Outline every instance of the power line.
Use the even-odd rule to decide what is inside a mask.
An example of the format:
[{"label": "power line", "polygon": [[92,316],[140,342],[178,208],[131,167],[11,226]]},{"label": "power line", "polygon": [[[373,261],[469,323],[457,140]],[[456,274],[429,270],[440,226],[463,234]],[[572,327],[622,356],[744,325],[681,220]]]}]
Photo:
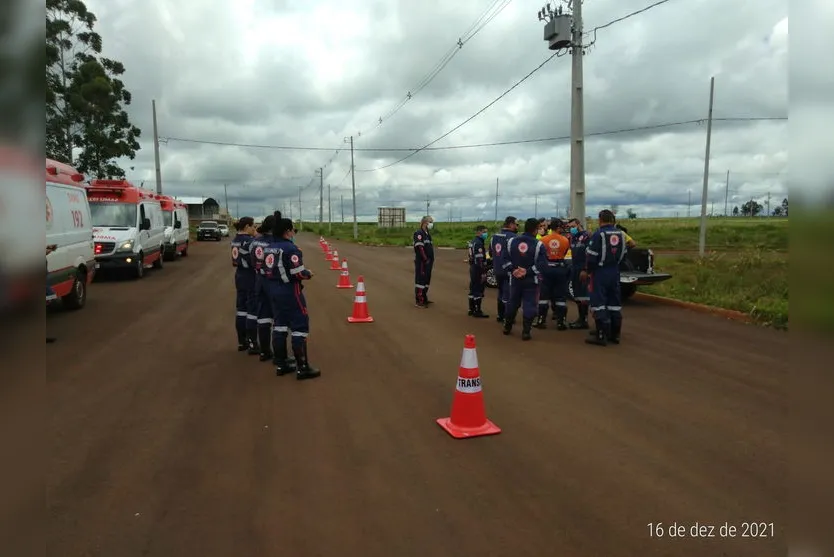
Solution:
[{"label": "power line", "polygon": [[[371,152],[401,152],[424,151],[440,151],[526,144],[551,142],[569,139],[570,135],[549,137],[500,141],[469,144],[454,145],[439,147],[405,147],[389,148],[377,147],[363,148],[355,147],[354,151]],[[251,144],[217,141],[180,138],[170,138],[170,140],[190,143],[274,150],[313,151],[324,151],[332,149],[327,147],[256,144]],[[653,130],[695,124],[702,124],[706,122],[706,118],[698,118],[678,121],[587,133],[586,136],[599,136]],[[723,118],[713,118],[713,122],[787,121],[789,117],[725,117]],[[305,176],[281,177],[275,181],[285,181],[305,179],[309,177]]]},{"label": "power line", "polygon": [[367,135],[378,128],[386,121],[392,117],[420,92],[433,81],[462,49],[464,45],[471,40],[509,5],[512,0],[494,0],[490,7],[485,10],[433,67],[397,104],[381,117],[375,125],[364,132],[359,132],[357,136]]},{"label": "power line", "polygon": [[658,0],[658,1],[641,9],[612,20],[602,25],[594,27],[592,30],[582,34],[588,35],[593,34],[593,40],[585,47],[590,47],[596,42],[597,38],[596,34],[598,30],[604,29],[613,25],[657,7],[670,1],[671,0]]}]

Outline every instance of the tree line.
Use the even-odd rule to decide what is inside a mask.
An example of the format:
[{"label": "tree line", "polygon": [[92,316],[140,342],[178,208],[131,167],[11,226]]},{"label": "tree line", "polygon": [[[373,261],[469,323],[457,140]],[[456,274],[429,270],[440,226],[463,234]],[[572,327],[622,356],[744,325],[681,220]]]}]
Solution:
[{"label": "tree line", "polygon": [[81,0],[46,0],[46,157],[73,165],[82,173],[97,178],[125,178],[125,172],[115,161],[123,156],[133,160],[140,147],[138,140],[142,131],[130,122],[126,109],[131,103],[132,99],[121,78],[125,71],[123,63],[103,56],[103,40],[95,30],[96,17]]}]

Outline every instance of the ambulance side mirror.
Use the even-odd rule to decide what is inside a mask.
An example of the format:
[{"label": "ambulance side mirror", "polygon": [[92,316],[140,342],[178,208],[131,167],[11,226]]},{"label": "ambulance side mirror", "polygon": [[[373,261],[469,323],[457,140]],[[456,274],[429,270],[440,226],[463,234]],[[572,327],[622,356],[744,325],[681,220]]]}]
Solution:
[{"label": "ambulance side mirror", "polygon": [[174,228],[177,229],[181,229],[182,227],[182,222],[180,221],[176,221],[174,224]]},{"label": "ambulance side mirror", "polygon": [[145,218],[142,222],[140,228],[140,230],[150,230],[151,226],[151,222],[149,218]]}]

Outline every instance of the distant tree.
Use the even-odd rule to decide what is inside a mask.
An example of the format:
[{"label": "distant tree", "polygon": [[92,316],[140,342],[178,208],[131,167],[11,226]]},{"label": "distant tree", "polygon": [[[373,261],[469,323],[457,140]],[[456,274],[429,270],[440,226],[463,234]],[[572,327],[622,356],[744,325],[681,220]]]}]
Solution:
[{"label": "distant tree", "polygon": [[613,204],[610,209],[615,216],[618,214],[619,207],[617,204]]},{"label": "distant tree", "polygon": [[627,217],[630,219],[636,219],[637,217],[637,213],[631,208],[630,207],[627,211]]},{"label": "distant tree", "polygon": [[732,215],[738,217],[739,215],[739,208],[740,207],[736,206],[733,208]]},{"label": "distant tree", "polygon": [[788,211],[789,205],[788,198],[784,198],[782,201],[781,206],[781,213],[786,217],[788,217]]},{"label": "distant tree", "polygon": [[[123,107],[130,104],[131,96],[119,78],[125,71],[122,63],[101,57],[102,39],[94,30],[96,19],[81,0],[46,0],[46,153],[48,157],[74,164],[80,171],[100,177],[122,177],[125,173],[113,160],[125,156],[133,159],[140,146],[136,140],[142,132],[131,124]],[[82,153],[75,162],[72,155],[74,148],[82,149]]]},{"label": "distant tree", "polygon": [[742,205],[741,210],[741,214],[744,216],[749,216],[754,217],[760,214],[764,207],[759,203],[753,200],[751,200]]}]

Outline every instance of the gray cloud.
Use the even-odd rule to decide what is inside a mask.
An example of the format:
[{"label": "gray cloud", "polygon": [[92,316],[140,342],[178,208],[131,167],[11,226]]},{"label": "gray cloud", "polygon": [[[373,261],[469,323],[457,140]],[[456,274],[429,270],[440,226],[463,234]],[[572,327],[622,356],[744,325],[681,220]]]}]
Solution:
[{"label": "gray cloud", "polygon": [[[226,183],[232,209],[258,215],[277,206],[298,215],[298,194],[301,187],[304,218],[318,217],[319,181],[313,172],[328,162],[337,148],[343,149],[324,170],[325,193],[331,184],[335,215],[340,215],[339,196],[350,199],[350,153],[343,139],[354,134],[356,148],[396,148],[426,145],[479,110],[550,55],[533,9],[516,0],[466,44],[428,86],[375,130],[379,118],[391,110],[456,42],[491,3],[480,1],[406,3],[400,0],[348,1],[337,5],[315,1],[259,0],[204,9],[194,0],[177,3],[88,0],[88,5],[97,15],[107,54],[126,63],[126,83],[135,96],[131,116],[143,130],[142,149],[135,160],[124,163],[132,180],[154,184],[150,104],[156,98],[161,136],[232,143],[325,147],[322,151],[262,149],[168,141],[160,147],[165,193],[222,197]],[[714,0],[676,0],[599,31],[585,58],[586,132],[591,133],[706,118],[710,75],[716,76],[715,117],[788,116],[787,7],[783,1],[769,0],[755,4]],[[570,161],[568,140],[421,152],[401,163],[379,171],[355,173],[359,217],[375,217],[377,205],[405,206],[411,219],[425,212],[427,195],[437,218],[493,218],[496,183],[499,179],[499,214],[532,215],[538,197],[539,215],[551,215],[568,204]],[[706,126],[691,124],[649,131],[586,138],[587,202],[589,212],[615,204],[647,216],[685,214],[699,210]],[[787,196],[788,127],[785,122],[716,122],[713,128],[709,205],[723,213],[726,173],[730,170],[729,208],[750,199]],[[570,57],[556,58],[497,104],[434,147],[568,136],[570,132]],[[596,0],[585,5],[585,30],[650,4],[650,0]],[[392,163],[409,153],[356,151],[356,168],[363,171]],[[802,68],[791,65],[791,84],[812,78],[819,68],[809,58]]]}]

